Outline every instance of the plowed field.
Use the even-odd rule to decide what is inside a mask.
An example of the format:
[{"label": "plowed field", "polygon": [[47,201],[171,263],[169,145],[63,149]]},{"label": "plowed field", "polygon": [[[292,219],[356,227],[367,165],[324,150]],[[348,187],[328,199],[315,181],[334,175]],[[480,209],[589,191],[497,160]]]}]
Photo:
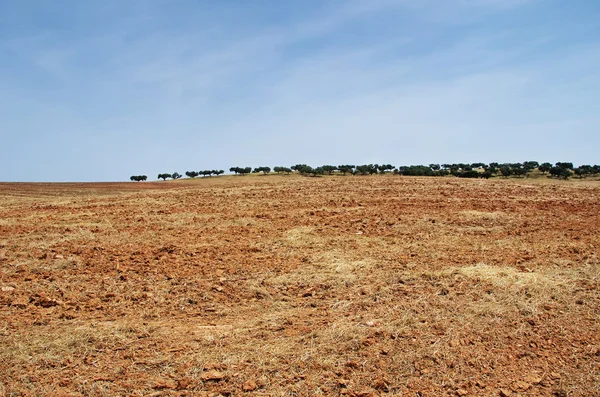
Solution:
[{"label": "plowed field", "polygon": [[600,183],[575,181],[469,180],[385,176],[304,178],[295,176],[249,176],[157,183],[87,184],[0,184],[0,395],[13,396],[260,396],[441,396],[600,396]]}]

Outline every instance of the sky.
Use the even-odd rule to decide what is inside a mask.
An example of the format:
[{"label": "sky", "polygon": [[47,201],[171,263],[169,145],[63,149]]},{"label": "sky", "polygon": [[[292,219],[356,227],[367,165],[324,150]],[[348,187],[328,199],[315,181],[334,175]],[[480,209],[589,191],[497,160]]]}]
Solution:
[{"label": "sky", "polygon": [[3,144],[0,160],[3,181],[121,181],[142,173],[155,180],[157,174],[234,167],[383,163],[397,165],[472,162],[568,161],[577,164],[600,164],[600,0],[156,0],[21,0],[0,2],[0,137]]}]

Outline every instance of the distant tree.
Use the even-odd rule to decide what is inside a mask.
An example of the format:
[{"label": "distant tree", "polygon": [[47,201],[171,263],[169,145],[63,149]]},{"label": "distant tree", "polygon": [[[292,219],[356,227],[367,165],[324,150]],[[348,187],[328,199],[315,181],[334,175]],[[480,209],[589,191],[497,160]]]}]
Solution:
[{"label": "distant tree", "polygon": [[188,176],[190,178],[194,178],[198,176],[199,174],[198,172],[194,171],[186,171],[186,176]]},{"label": "distant tree", "polygon": [[312,176],[322,175],[326,172],[325,171],[323,167],[317,167],[313,169],[309,172]]},{"label": "distant tree", "polygon": [[480,163],[473,163],[471,164],[471,168],[476,169],[481,168],[485,168],[486,166],[486,164],[484,163],[478,162]]},{"label": "distant tree", "polygon": [[158,175],[158,179],[162,179],[165,180],[169,178],[172,178],[172,175],[167,173],[163,173]]},{"label": "distant tree", "polygon": [[269,167],[262,166],[260,167],[255,168],[252,172],[255,173],[263,172],[265,175],[271,172],[271,168]]},{"label": "distant tree", "polygon": [[507,178],[511,175],[513,174],[513,169],[507,166],[503,166],[500,168],[500,172],[502,175],[503,176]]},{"label": "distant tree", "polygon": [[398,167],[397,174],[407,176],[435,176],[439,174],[429,166],[419,165],[412,165],[410,166],[402,166]]},{"label": "distant tree", "polygon": [[377,166],[377,170],[382,174],[383,174],[394,169],[394,166],[390,164],[383,164]]},{"label": "distant tree", "polygon": [[337,167],[339,171],[343,173],[343,175],[346,175],[348,173],[353,173],[353,171],[355,167],[355,165],[340,165]]},{"label": "distant tree", "polygon": [[573,170],[574,166],[573,167],[573,163],[569,162],[557,162],[555,165],[555,167],[564,168],[568,170]]},{"label": "distant tree", "polygon": [[336,171],[338,170],[338,167],[331,165],[323,165],[321,168],[327,173],[331,175]]},{"label": "distant tree", "polygon": [[176,172],[172,174],[171,177],[171,178],[175,180],[175,179],[179,179],[183,176],[177,172]]},{"label": "distant tree", "polygon": [[463,178],[480,178],[481,174],[478,171],[472,170],[468,171],[462,172],[456,176]]},{"label": "distant tree", "polygon": [[535,161],[525,161],[523,164],[523,168],[524,168],[529,172],[539,167],[539,162]]},{"label": "distant tree", "polygon": [[235,172],[233,173],[237,175],[239,173],[240,167],[232,167],[228,170],[231,172]]},{"label": "distant tree", "polygon": [[217,170],[213,173],[218,176],[224,174],[225,172],[225,170]]},{"label": "distant tree", "polygon": [[434,171],[439,171],[441,168],[442,167],[438,164],[429,164],[429,167]]},{"label": "distant tree", "polygon": [[250,167],[240,168],[240,173],[243,175],[250,174],[252,170],[252,168]]},{"label": "distant tree", "polygon": [[307,170],[312,169],[312,167],[311,167],[306,164],[297,164],[293,166],[292,165],[291,169],[301,174],[305,174]]},{"label": "distant tree", "polygon": [[526,176],[529,170],[523,167],[517,167],[512,169],[514,175],[519,176]]},{"label": "distant tree", "polygon": [[140,182],[141,181],[145,181],[147,180],[147,176],[145,175],[139,175],[135,176],[131,176],[130,179],[132,181]]},{"label": "distant tree", "polygon": [[289,168],[287,167],[277,166],[273,168],[274,172],[279,173],[279,174],[284,173],[288,174],[292,172],[293,171]]},{"label": "distant tree", "polygon": [[550,169],[550,175],[559,179],[568,179],[572,174],[570,170],[568,168],[560,166],[555,166]]},{"label": "distant tree", "polygon": [[552,169],[552,164],[547,162],[546,162],[544,163],[543,163],[538,166],[538,170],[544,174],[545,174],[550,171],[551,167]]}]

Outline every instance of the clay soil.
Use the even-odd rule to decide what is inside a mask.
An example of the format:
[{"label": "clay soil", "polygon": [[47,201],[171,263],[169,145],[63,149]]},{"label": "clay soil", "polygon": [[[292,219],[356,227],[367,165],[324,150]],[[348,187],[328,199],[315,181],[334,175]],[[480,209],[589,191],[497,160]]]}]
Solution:
[{"label": "clay soil", "polygon": [[533,180],[460,180],[452,178],[366,177],[234,176],[162,183],[81,184],[0,184],[0,395],[11,396],[369,396],[600,396],[600,182]]}]

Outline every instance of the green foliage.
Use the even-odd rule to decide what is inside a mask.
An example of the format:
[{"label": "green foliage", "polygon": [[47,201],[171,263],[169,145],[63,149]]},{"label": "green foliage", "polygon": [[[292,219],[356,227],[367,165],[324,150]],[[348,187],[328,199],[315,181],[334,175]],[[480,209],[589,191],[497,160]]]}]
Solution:
[{"label": "green foliage", "polygon": [[230,171],[235,173],[238,174],[243,175],[251,173],[252,169],[251,167],[244,167],[246,168],[238,167],[233,167],[229,169],[231,170]]},{"label": "green foliage", "polygon": [[572,174],[572,172],[568,168],[561,166],[555,166],[550,169],[550,175],[559,179],[568,179]]},{"label": "green foliage", "polygon": [[165,180],[169,178],[172,178],[172,175],[167,173],[163,173],[158,175],[158,179],[162,179]]},{"label": "green foliage", "polygon": [[194,178],[198,176],[199,174],[199,172],[193,171],[186,171],[185,175],[189,177],[190,178]]},{"label": "green foliage", "polygon": [[321,168],[327,173],[331,175],[336,171],[338,170],[338,167],[331,165],[323,165]]},{"label": "green foliage", "polygon": [[573,167],[573,163],[569,162],[557,162],[555,165],[555,167],[562,168],[569,170],[573,170],[574,166]]},{"label": "green foliage", "polygon": [[132,181],[140,182],[141,181],[145,181],[147,180],[147,176],[145,175],[139,175],[135,176],[131,176],[130,179]]},{"label": "green foliage", "polygon": [[549,172],[552,167],[552,164],[547,162],[545,163],[543,163],[538,166],[538,170],[542,172],[542,174],[545,174]]},{"label": "green foliage", "polygon": [[352,174],[354,171],[355,165],[340,165],[337,167],[339,171],[343,173],[343,175],[347,175],[345,174],[350,173]]},{"label": "green foliage", "polygon": [[377,170],[382,174],[383,174],[394,169],[394,166],[390,164],[384,164],[377,166]]},{"label": "green foliage", "polygon": [[281,174],[282,173],[290,174],[292,172],[292,168],[277,166],[273,168],[274,172]]},{"label": "green foliage", "polygon": [[172,174],[171,177],[172,179],[177,180],[175,179],[179,179],[183,176],[177,172],[176,172]]},{"label": "green foliage", "polygon": [[253,170],[253,174],[254,173],[264,172],[262,173],[265,174],[265,175],[271,172],[271,168],[270,167],[262,166],[260,167],[258,167]]},{"label": "green foliage", "polygon": [[481,174],[477,171],[473,170],[469,170],[469,171],[462,172],[457,175],[458,177],[463,178],[480,178],[481,176]]},{"label": "green foliage", "polygon": [[513,169],[508,166],[502,166],[500,169],[501,175],[508,178],[509,176],[513,174]]}]

